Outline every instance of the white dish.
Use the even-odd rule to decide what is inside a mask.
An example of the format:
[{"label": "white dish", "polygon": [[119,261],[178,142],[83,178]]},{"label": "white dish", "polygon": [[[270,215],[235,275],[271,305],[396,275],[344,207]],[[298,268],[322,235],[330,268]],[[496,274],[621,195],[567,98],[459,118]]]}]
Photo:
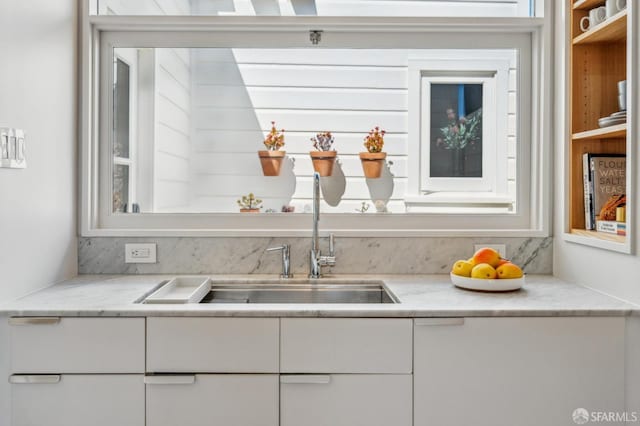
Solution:
[{"label": "white dish", "polygon": [[176,277],[170,280],[165,284],[145,299],[144,303],[151,304],[176,304],[199,303],[210,290],[211,286],[211,281],[209,277],[195,276],[186,276],[182,277]]},{"label": "white dish", "polygon": [[606,127],[618,124],[622,124],[627,122],[626,117],[618,118],[609,117],[605,117],[598,120],[598,123],[600,127]]},{"label": "white dish", "polygon": [[514,279],[480,279],[464,277],[452,274],[450,274],[452,283],[456,286],[467,289],[474,290],[492,292],[501,292],[517,290],[523,286],[525,282],[525,277]]},{"label": "white dish", "polygon": [[627,111],[618,111],[620,112],[616,112],[610,115],[610,118],[626,118],[627,114]]}]

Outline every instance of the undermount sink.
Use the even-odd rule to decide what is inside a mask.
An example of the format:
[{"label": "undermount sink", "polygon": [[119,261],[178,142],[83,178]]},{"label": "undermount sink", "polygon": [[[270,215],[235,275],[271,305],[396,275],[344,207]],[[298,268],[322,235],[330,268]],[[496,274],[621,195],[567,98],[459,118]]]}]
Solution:
[{"label": "undermount sink", "polygon": [[284,283],[216,284],[212,284],[211,289],[200,303],[265,303],[280,304],[291,303],[298,304],[302,303],[309,304],[335,304],[339,303],[354,304],[375,304],[398,303],[394,296],[389,292],[381,281],[350,283],[319,283],[310,280],[302,283]]}]

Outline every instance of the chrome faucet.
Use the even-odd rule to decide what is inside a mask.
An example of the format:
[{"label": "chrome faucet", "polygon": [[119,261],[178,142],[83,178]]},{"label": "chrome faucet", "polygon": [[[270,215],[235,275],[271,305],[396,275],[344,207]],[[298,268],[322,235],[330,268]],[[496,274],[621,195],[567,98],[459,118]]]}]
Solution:
[{"label": "chrome faucet", "polygon": [[269,252],[276,251],[281,251],[282,255],[282,271],[280,275],[281,278],[292,278],[293,276],[290,270],[290,244],[284,244],[281,246],[269,248],[265,251]]},{"label": "chrome faucet", "polygon": [[329,240],[329,256],[322,256],[319,247],[318,223],[320,219],[320,175],[316,171],[313,176],[313,218],[312,239],[310,255],[310,269],[309,278],[320,278],[322,275],[321,266],[331,266],[335,265],[335,242],[334,235],[330,233]]}]

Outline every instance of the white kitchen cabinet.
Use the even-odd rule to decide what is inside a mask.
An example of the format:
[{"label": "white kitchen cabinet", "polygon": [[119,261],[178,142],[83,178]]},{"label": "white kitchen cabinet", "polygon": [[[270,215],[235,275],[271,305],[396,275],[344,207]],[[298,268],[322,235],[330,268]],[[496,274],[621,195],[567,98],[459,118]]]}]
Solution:
[{"label": "white kitchen cabinet", "polygon": [[12,409],[12,426],[145,426],[145,415],[144,408],[145,394],[143,375],[66,375],[11,375]]},{"label": "white kitchen cabinet", "polygon": [[147,319],[147,371],[158,373],[196,373],[200,372],[213,373],[277,373],[279,369],[279,318],[197,318],[151,317]]},{"label": "white kitchen cabinet", "polygon": [[16,374],[109,373],[144,373],[145,357],[145,318],[71,318],[49,317],[14,317],[9,319],[11,371]]},{"label": "white kitchen cabinet", "polygon": [[280,402],[281,426],[412,426],[412,406],[411,402],[412,386],[412,375],[333,374],[331,375],[281,375],[281,397]]},{"label": "white kitchen cabinet", "polygon": [[281,373],[369,373],[410,374],[412,370],[412,319],[341,318],[282,318],[281,323]]},{"label": "white kitchen cabinet", "polygon": [[577,407],[595,411],[624,411],[624,318],[580,317],[561,318],[469,318],[415,319],[414,362],[414,426],[506,426],[575,425],[571,415]]},{"label": "white kitchen cabinet", "polygon": [[279,398],[279,386],[278,375],[272,374],[253,375],[247,374],[240,375],[232,374],[217,375],[213,374],[199,374],[195,375],[159,375],[146,377],[147,426],[209,426],[213,425],[234,426],[278,426],[279,422],[278,402]]}]

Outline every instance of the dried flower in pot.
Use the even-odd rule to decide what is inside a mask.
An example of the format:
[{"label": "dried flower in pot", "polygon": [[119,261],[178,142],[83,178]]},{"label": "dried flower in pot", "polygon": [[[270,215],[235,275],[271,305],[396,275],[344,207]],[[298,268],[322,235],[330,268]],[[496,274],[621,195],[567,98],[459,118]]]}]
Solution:
[{"label": "dried flower in pot", "polygon": [[270,131],[263,142],[267,150],[260,150],[258,153],[263,171],[264,176],[279,176],[282,162],[286,154],[286,151],[280,151],[279,149],[284,146],[284,129],[278,131],[275,126],[275,122],[271,121],[272,127]]},{"label": "dried flower in pot", "polygon": [[262,207],[262,200],[256,198],[252,192],[247,195],[242,197],[241,199],[237,200],[237,204],[238,204],[240,208],[240,212],[245,213],[258,213]]},{"label": "dried flower in pot", "polygon": [[368,151],[359,153],[365,177],[370,178],[379,178],[382,172],[382,168],[385,162],[386,156],[386,152],[381,152],[384,145],[384,136],[387,132],[385,130],[381,130],[377,125],[365,138],[364,145]]},{"label": "dried flower in pot", "polygon": [[335,162],[337,152],[331,148],[334,142],[334,137],[330,132],[317,133],[315,137],[311,138],[314,147],[318,151],[310,151],[310,154],[315,172],[319,173],[321,177],[331,176]]}]

